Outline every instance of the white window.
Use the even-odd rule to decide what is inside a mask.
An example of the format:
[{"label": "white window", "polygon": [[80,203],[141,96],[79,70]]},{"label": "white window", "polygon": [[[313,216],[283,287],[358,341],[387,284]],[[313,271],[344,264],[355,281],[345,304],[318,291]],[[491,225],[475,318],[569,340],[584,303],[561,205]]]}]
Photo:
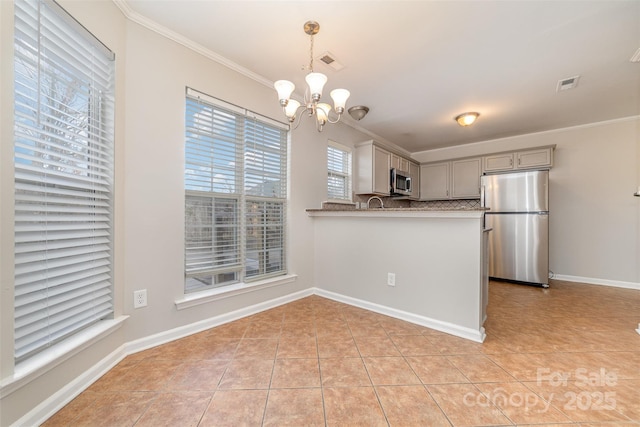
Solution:
[{"label": "white window", "polygon": [[328,179],[327,183],[328,201],[351,202],[352,198],[352,189],[351,184],[352,180],[351,163],[352,156],[351,149],[348,147],[333,141],[328,141],[327,157]]},{"label": "white window", "polygon": [[15,83],[15,134],[14,138],[15,192],[15,288],[14,337],[15,361],[19,362],[103,319],[113,318],[112,261],[112,238],[114,102],[114,55],[53,1],[17,0],[15,4],[15,54],[14,61]]},{"label": "white window", "polygon": [[287,130],[284,125],[187,88],[186,108],[185,173],[185,293],[228,285],[241,281],[255,280],[286,273],[285,223],[286,197]]}]

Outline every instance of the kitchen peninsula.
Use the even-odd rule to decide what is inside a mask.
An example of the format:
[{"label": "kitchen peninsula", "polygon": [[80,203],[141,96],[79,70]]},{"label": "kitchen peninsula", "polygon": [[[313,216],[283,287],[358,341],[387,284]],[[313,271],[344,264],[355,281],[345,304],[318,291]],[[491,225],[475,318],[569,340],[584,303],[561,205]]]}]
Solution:
[{"label": "kitchen peninsula", "polygon": [[486,317],[487,292],[486,239],[487,231],[483,229],[484,209],[441,210],[420,208],[345,209],[308,209],[306,213],[314,219],[315,237],[315,282],[320,295],[482,343],[485,337],[483,323]]}]

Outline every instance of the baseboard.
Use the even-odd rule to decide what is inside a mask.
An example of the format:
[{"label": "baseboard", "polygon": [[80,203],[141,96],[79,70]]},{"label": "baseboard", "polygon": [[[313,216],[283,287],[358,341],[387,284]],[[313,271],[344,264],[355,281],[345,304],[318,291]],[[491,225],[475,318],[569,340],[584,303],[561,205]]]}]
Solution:
[{"label": "baseboard", "polygon": [[70,402],[111,369],[117,365],[120,361],[126,357],[124,345],[117,349],[67,384],[53,395],[38,405],[14,423],[12,427],[25,426],[32,426],[40,425]]},{"label": "baseboard", "polygon": [[411,313],[386,306],[332,292],[318,288],[314,288],[314,294],[340,302],[361,308],[409,322],[477,342],[483,342],[486,336],[484,328],[482,326],[479,331],[450,323]]},{"label": "baseboard", "polygon": [[610,280],[593,278],[558,274],[553,275],[553,279],[572,282],[576,282],[595,285],[608,286],[629,289],[640,290],[640,283]]},{"label": "baseboard", "polygon": [[283,305],[308,296],[313,295],[313,288],[300,291],[227,313],[156,334],[129,342],[125,345],[127,354],[133,354],[146,349],[154,347],[218,326],[270,309]]},{"label": "baseboard", "polygon": [[160,345],[236,320],[312,295],[315,291],[311,288],[300,291],[221,315],[139,339],[126,343],[101,360],[15,422],[12,426],[40,425],[71,401],[127,356],[149,348]]}]

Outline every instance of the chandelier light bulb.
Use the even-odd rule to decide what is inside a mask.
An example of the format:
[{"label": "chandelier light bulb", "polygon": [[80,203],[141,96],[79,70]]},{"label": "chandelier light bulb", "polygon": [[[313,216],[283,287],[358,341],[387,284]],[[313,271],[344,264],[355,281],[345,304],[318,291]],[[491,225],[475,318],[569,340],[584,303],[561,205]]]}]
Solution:
[{"label": "chandelier light bulb", "polygon": [[331,109],[331,105],[324,103],[320,103],[316,105],[316,113],[318,122],[322,124],[326,123],[328,120],[329,113]]},{"label": "chandelier light bulb", "polygon": [[274,88],[276,89],[281,106],[286,106],[289,99],[295,88],[295,86],[292,82],[285,80],[279,80],[274,83]]},{"label": "chandelier light bulb", "polygon": [[296,113],[301,104],[297,101],[293,99],[289,99],[288,103],[287,104],[284,108],[285,114],[291,123],[295,120]]},{"label": "chandelier light bulb", "polygon": [[342,114],[345,110],[346,102],[350,95],[349,91],[345,89],[335,89],[329,93],[334,102],[334,106],[335,110],[338,114]]},{"label": "chandelier light bulb", "polygon": [[324,86],[327,81],[327,77],[321,73],[311,72],[304,78],[309,86],[309,90],[311,95],[312,100],[316,102],[321,98],[322,92]]}]

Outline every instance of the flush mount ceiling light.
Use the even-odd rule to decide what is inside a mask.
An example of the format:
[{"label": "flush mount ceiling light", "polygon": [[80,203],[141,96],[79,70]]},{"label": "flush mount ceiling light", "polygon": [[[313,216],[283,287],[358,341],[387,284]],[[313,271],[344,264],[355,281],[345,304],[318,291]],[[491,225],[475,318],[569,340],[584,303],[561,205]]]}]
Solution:
[{"label": "flush mount ceiling light", "polygon": [[[304,25],[304,32],[310,36],[310,55],[309,72],[305,79],[308,86],[305,90],[304,101],[304,106],[294,99],[290,99],[292,94],[295,89],[295,85],[291,82],[286,80],[278,80],[273,84],[278,94],[279,101],[288,120],[292,124],[302,116],[303,112],[307,112],[308,116],[316,118],[316,128],[320,133],[326,123],[337,123],[340,119],[345,109],[346,102],[351,93],[345,89],[336,89],[331,91],[330,95],[334,102],[334,109],[338,116],[336,120],[332,121],[329,117],[331,106],[325,103],[320,103],[323,88],[328,79],[325,74],[313,72],[313,44],[314,36],[319,32],[320,26],[316,21],[307,21]],[[298,116],[298,110],[302,111]],[[295,127],[299,125],[299,120]]]},{"label": "flush mount ceiling light", "polygon": [[359,121],[367,115],[369,111],[369,107],[358,105],[360,106],[354,106],[349,108],[348,111],[352,118]]},{"label": "flush mount ceiling light", "polygon": [[470,125],[474,123],[479,116],[480,114],[476,112],[466,112],[455,117],[455,121],[461,126],[465,127]]}]

